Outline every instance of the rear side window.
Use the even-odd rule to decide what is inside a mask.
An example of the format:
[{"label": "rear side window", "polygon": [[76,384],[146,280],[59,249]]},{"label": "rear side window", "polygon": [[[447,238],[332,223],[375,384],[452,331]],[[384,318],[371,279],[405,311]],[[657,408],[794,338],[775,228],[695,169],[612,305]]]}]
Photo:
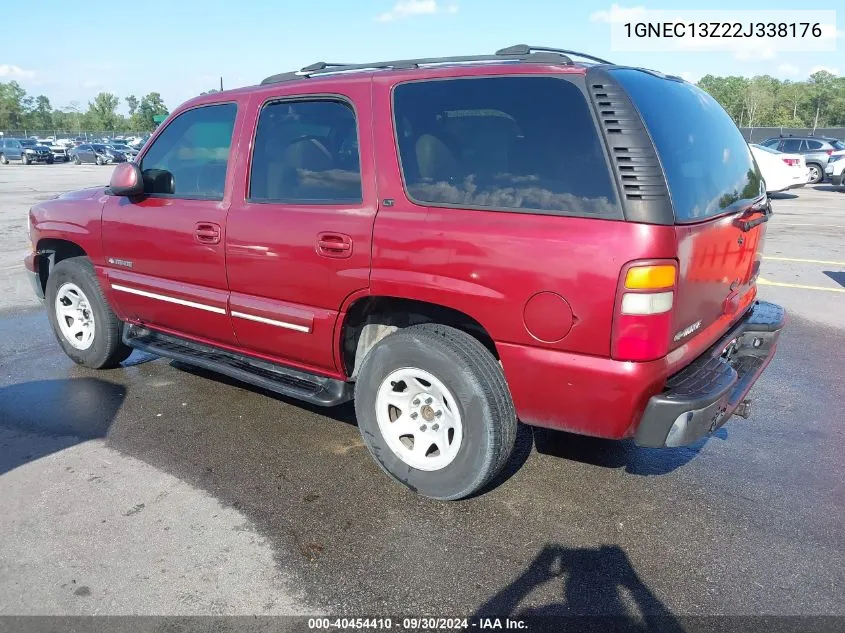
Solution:
[{"label": "rear side window", "polygon": [[253,152],[249,194],[250,201],[308,204],[328,204],[361,203],[362,195],[357,126],[353,109],[345,101],[319,100],[274,102],[263,106],[259,118]]},{"label": "rear side window", "polygon": [[781,150],[782,152],[791,153],[796,153],[802,150],[802,141],[798,139],[789,139],[784,141]]},{"label": "rear side window", "polygon": [[812,151],[817,150],[821,150],[823,147],[823,143],[818,141],[810,140],[806,141],[809,150]]},{"label": "rear side window", "polygon": [[223,195],[232,135],[237,109],[235,104],[228,103],[200,107],[183,112],[170,122],[157,138],[143,157],[141,167],[147,192],[191,198],[221,199]]},{"label": "rear side window", "polygon": [[692,222],[728,212],[750,203],[763,193],[762,180],[747,143],[730,117],[720,105],[704,91],[689,83],[664,78],[634,69],[617,69],[609,71],[629,94],[648,128],[665,174],[677,222]]},{"label": "rear side window", "polygon": [[845,143],[842,142],[837,140],[834,140],[830,142],[831,146],[836,150],[841,150],[845,149]]},{"label": "rear side window", "polygon": [[394,120],[405,187],[410,199],[422,204],[546,213],[618,216],[618,204],[606,158],[585,97],[576,85],[559,78],[522,76],[419,81],[397,85],[394,91]]}]

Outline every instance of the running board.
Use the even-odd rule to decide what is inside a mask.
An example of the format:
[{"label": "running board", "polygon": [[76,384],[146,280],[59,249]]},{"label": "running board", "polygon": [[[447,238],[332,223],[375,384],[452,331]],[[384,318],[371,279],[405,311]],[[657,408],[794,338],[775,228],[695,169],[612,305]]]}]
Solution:
[{"label": "running board", "polygon": [[354,386],[350,383],[314,374],[200,343],[148,329],[140,325],[128,324],[123,327],[123,342],[132,348],[216,372],[279,394],[302,400],[319,406],[333,406],[352,400]]}]

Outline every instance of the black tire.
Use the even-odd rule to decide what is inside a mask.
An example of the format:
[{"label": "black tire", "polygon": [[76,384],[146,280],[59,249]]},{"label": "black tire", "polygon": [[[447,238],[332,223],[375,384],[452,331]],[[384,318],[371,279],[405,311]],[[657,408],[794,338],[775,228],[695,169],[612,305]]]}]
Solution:
[{"label": "black tire", "polygon": [[96,158],[96,163],[98,166],[102,166],[104,163],[104,162],[101,156],[97,155]]},{"label": "black tire", "polygon": [[46,160],[47,164],[54,164],[54,159],[52,158],[50,158]]},{"label": "black tire", "polygon": [[820,165],[813,163],[809,163],[808,168],[810,169],[810,173],[809,184],[816,184],[820,182],[824,179],[824,171]]},{"label": "black tire", "polygon": [[[369,353],[361,366],[355,387],[355,406],[358,423],[365,444],[381,468],[395,480],[421,495],[440,500],[453,500],[467,497],[483,488],[504,466],[512,452],[517,430],[517,416],[501,366],[487,348],[467,333],[442,324],[426,323],[399,330],[385,337]],[[376,401],[379,388],[392,372],[405,367],[412,367],[426,371],[443,383],[452,393],[461,416],[464,437],[452,462],[439,470],[420,470],[409,465],[391,449],[383,436],[376,418]]]},{"label": "black tire", "polygon": [[[74,257],[60,261],[53,269],[48,278],[45,294],[48,316],[56,338],[66,354],[75,362],[83,366],[98,369],[110,368],[118,365],[130,355],[132,350],[122,342],[122,323],[116,316],[108,304],[96,278],[93,265],[87,257]],[[81,289],[88,300],[95,324],[93,341],[87,349],[78,349],[71,345],[62,333],[59,326],[56,311],[56,295],[65,282],[71,282]]]},{"label": "black tire", "polygon": [[81,161],[77,153],[73,157],[73,163],[76,165],[80,165],[81,163]]},{"label": "black tire", "polygon": [[24,165],[28,165],[30,161],[26,153],[24,151],[21,156],[21,163]]},{"label": "black tire", "polygon": [[9,161],[8,160],[5,156],[4,154],[0,153],[0,164],[7,165]]}]

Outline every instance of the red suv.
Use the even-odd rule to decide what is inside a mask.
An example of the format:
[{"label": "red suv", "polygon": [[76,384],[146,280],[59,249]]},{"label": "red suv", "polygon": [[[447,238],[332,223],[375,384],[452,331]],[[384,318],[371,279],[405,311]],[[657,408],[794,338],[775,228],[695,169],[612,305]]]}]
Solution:
[{"label": "red suv", "polygon": [[756,281],[770,207],[763,182],[745,140],[724,110],[707,94],[677,77],[619,65],[565,50],[517,46],[484,56],[394,61],[360,65],[320,64],[265,79],[261,85],[194,98],[169,115],[135,160],[115,167],[110,186],[79,191],[37,204],[30,212],[32,252],[25,260],[63,350],[76,362],[94,368],[115,367],[136,348],[214,370],[285,395],[328,406],[354,399],[360,431],[372,455],[389,476],[424,495],[440,499],[461,499],[485,486],[510,457],[518,422],[658,447],[688,445],[718,428],[733,414],[748,416],[747,393],[773,356],[785,314],[780,307],[756,300]]}]

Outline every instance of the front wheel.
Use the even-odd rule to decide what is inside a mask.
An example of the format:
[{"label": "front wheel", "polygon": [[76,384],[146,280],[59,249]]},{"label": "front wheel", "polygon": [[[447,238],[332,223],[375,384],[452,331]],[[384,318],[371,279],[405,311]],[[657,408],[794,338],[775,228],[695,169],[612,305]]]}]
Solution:
[{"label": "front wheel", "polygon": [[9,162],[5,155],[1,153],[0,154],[0,164],[7,165]]},{"label": "front wheel", "polygon": [[75,165],[80,165],[81,163],[81,161],[79,155],[74,155],[72,160]]},{"label": "front wheel", "polygon": [[101,166],[105,163],[104,162],[101,156],[97,155],[96,158],[96,164],[100,166]]},{"label": "front wheel", "polygon": [[116,366],[130,355],[131,349],[122,342],[122,325],[106,301],[95,275],[93,266],[87,257],[75,257],[60,261],[53,269],[48,279],[45,295],[49,319],[57,339],[66,354],[78,364],[97,369]]},{"label": "front wheel", "polygon": [[22,153],[21,158],[21,163],[24,165],[28,165],[30,161],[29,160],[28,156],[26,153]]},{"label": "front wheel", "polygon": [[395,480],[422,495],[441,500],[452,500],[467,497],[484,487],[505,465],[513,449],[517,426],[515,410],[501,366],[487,348],[467,333],[441,324],[423,324],[402,329],[382,339],[364,359],[355,387],[355,405],[359,428],[366,446],[382,469]]},{"label": "front wheel", "polygon": [[823,178],[823,172],[820,166],[815,164],[808,164],[809,174],[809,184],[816,184],[820,182]]}]

